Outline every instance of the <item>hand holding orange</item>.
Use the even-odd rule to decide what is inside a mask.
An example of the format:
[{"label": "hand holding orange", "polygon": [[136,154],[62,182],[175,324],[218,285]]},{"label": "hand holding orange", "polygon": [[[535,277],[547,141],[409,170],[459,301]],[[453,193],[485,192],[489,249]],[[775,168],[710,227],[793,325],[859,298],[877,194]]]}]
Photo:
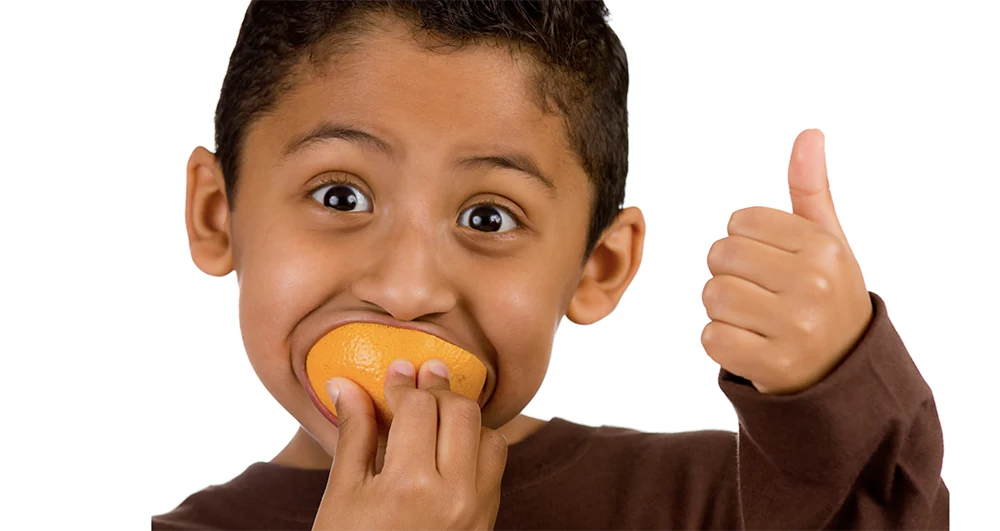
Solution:
[{"label": "hand holding orange", "polygon": [[860,269],[837,218],[829,188],[824,150],[824,136],[818,129],[800,132],[793,147],[787,176],[793,213],[762,207],[752,207],[734,212],[727,227],[729,236],[714,243],[707,256],[712,277],[705,286],[702,298],[711,322],[704,328],[701,339],[708,355],[728,371],[751,381],[758,391],[768,394],[791,394],[812,386],[832,371],[865,332],[872,315],[871,301]]},{"label": "hand holding orange", "polygon": [[[458,347],[422,332],[367,323],[341,326],[322,338],[307,355],[307,374],[314,391],[333,412],[336,401],[338,426],[337,444],[324,496],[316,514],[312,529],[492,529],[498,514],[501,482],[507,458],[507,441],[499,432],[482,426],[481,410],[477,402],[486,378],[486,368],[476,357]],[[379,435],[387,432],[383,463],[379,462]]]}]

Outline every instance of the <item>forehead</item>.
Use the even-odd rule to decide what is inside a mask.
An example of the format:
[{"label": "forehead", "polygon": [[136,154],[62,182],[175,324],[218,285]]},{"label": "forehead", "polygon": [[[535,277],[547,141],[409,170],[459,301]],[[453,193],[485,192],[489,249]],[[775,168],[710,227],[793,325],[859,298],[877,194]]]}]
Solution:
[{"label": "forehead", "polygon": [[542,110],[534,81],[535,65],[531,59],[497,46],[475,45],[458,49],[430,50],[414,38],[411,27],[403,21],[384,19],[363,33],[348,46],[337,46],[322,63],[314,65],[305,57],[292,77],[292,90],[282,96],[274,109],[252,125],[248,140],[254,153],[263,150],[278,157],[289,141],[325,122],[357,124],[389,143],[402,157],[449,155],[488,150],[512,150],[528,152],[552,174],[582,171],[570,146],[561,115]]}]

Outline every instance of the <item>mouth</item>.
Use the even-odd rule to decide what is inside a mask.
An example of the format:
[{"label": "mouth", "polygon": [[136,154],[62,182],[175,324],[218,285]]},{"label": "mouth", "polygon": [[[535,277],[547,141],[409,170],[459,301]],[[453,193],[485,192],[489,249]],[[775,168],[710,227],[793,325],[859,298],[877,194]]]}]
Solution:
[{"label": "mouth", "polygon": [[434,324],[422,322],[400,321],[386,315],[367,311],[352,311],[348,312],[338,312],[337,318],[324,322],[323,326],[318,326],[306,333],[301,344],[293,344],[292,354],[293,372],[307,392],[315,407],[334,425],[339,425],[337,416],[322,404],[309,381],[306,371],[306,360],[309,351],[317,341],[334,329],[350,323],[367,322],[423,332],[464,349],[482,362],[487,370],[487,377],[477,401],[478,406],[483,409],[495,390],[497,377],[493,365],[487,357],[459,341],[446,330]]}]

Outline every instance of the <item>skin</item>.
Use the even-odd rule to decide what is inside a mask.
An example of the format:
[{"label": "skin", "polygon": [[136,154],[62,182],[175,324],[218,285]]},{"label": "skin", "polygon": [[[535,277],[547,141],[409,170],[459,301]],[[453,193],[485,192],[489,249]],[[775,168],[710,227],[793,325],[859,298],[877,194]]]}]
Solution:
[{"label": "skin", "polygon": [[829,187],[824,150],[824,136],[819,130],[802,131],[794,143],[787,175],[793,213],[765,207],[752,207],[734,212],[728,225],[728,236],[712,244],[707,261],[713,276],[703,289],[703,302],[712,321],[704,328],[701,339],[708,355],[725,369],[748,380],[763,394],[787,395],[803,391],[825,378],[853,348],[869,326],[874,311],[860,268],[837,218]]},{"label": "skin", "polygon": [[[564,316],[579,324],[595,323],[613,310],[639,267],[646,226],[638,208],[626,208],[606,231],[588,261],[583,261],[592,192],[587,176],[569,145],[562,117],[541,111],[527,78],[531,64],[495,48],[475,47],[445,54],[430,52],[417,45],[404,22],[384,20],[357,46],[330,62],[325,70],[301,69],[295,90],[282,99],[273,111],[252,125],[246,140],[234,208],[227,207],[223,175],[215,155],[199,146],[189,159],[186,219],[192,256],[200,270],[219,277],[235,270],[240,289],[240,323],[247,355],[262,384],[302,427],[275,461],[292,466],[330,469],[342,435],[355,433],[370,456],[368,473],[391,469],[394,437],[399,448],[426,448],[425,429],[403,430],[411,417],[435,427],[438,415],[431,391],[465,405],[449,408],[465,419],[455,437],[455,456],[482,439],[490,452],[483,460],[500,466],[466,468],[448,484],[486,485],[461,514],[452,515],[452,498],[442,498],[441,492],[468,492],[468,488],[439,489],[433,500],[400,492],[364,491],[362,499],[337,505],[358,511],[329,520],[331,504],[324,501],[315,528],[334,522],[356,528],[394,527],[397,522],[419,522],[415,514],[455,518],[446,522],[424,520],[424,528],[444,528],[472,513],[481,526],[493,526],[506,448],[503,437],[512,445],[539,428],[543,422],[519,414],[539,388],[546,372],[556,329]],[[441,381],[426,377],[428,364],[421,368],[419,394],[416,379],[406,380],[415,396],[397,401],[417,404],[398,411],[387,439],[375,439],[375,427],[352,399],[369,402],[355,385],[341,392],[340,431],[315,408],[294,368],[294,360],[308,350],[332,320],[360,312],[423,325],[480,358],[488,368],[487,387],[493,389],[482,410],[469,418],[469,401],[447,390]],[[312,198],[323,176],[347,177],[373,207],[370,212],[339,212]],[[336,139],[315,142],[291,155],[282,156],[285,145],[328,120],[346,124],[380,138],[393,154],[367,143]],[[486,200],[499,201],[523,224],[523,229],[496,234],[478,231],[458,222],[464,212]],[[520,171],[486,165],[458,165],[458,158],[519,154],[529,156],[555,187],[550,190]],[[392,510],[364,511],[367,503],[383,504],[384,499],[413,499],[413,504],[395,503]],[[409,461],[397,477],[420,478],[427,464]],[[332,467],[330,480],[361,481]],[[389,518],[378,522],[363,520],[365,515]],[[344,482],[326,492],[345,492]]]},{"label": "skin", "polygon": [[[581,266],[592,191],[579,161],[570,148],[561,118],[541,111],[531,94],[526,60],[484,46],[441,55],[417,46],[405,22],[387,19],[323,70],[301,69],[295,90],[249,129],[234,208],[228,208],[222,171],[213,153],[197,147],[188,161],[186,221],[193,260],[205,273],[223,276],[235,270],[240,287],[240,320],[246,352],[261,382],[301,426],[274,462],[303,468],[330,469],[330,480],[313,528],[493,528],[499,503],[499,488],[508,446],[526,438],[545,422],[519,414],[539,388],[546,371],[556,330],[563,316],[581,325],[596,322],[614,309],[639,267],[645,231],[642,213],[634,206],[623,210]],[[859,270],[832,210],[819,131],[805,131],[796,141],[788,174],[794,213],[756,207],[734,213],[728,237],[712,246],[708,259],[713,275],[703,297],[711,320],[701,336],[708,354],[731,372],[748,378],[762,393],[789,394],[819,382],[847,353],[870,321],[871,305]],[[488,395],[484,407],[449,390],[448,378],[433,374],[431,361],[418,368],[396,362],[386,376],[385,394],[395,417],[387,437],[379,435],[370,398],[352,382],[336,378],[327,384],[340,412],[339,427],[327,420],[313,404],[294,366],[306,350],[340,317],[360,314],[425,326],[480,358],[488,366]],[[462,224],[462,213],[488,199],[500,201],[524,228],[500,234],[481,232]],[[330,138],[283,157],[284,147],[326,120],[349,125],[375,136],[386,146]],[[347,177],[373,208],[341,213],[312,197],[329,175]],[[515,153],[528,156],[555,187],[552,191],[516,169],[455,164],[461,158]]]}]

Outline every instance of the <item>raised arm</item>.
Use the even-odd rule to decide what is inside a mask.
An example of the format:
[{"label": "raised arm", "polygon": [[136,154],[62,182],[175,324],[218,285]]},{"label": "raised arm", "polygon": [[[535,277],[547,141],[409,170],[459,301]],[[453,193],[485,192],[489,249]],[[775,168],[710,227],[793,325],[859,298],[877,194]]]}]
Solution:
[{"label": "raised arm", "polygon": [[730,220],[727,237],[713,244],[708,261],[713,277],[706,285],[702,297],[711,320],[701,338],[707,353],[721,365],[720,385],[739,413],[738,476],[741,516],[744,528],[942,528],[948,525],[948,492],[940,478],[943,447],[940,426],[932,395],[888,319],[882,300],[867,291],[860,269],[837,218],[829,188],[822,132],[810,129],[800,134],[793,147],[788,174],[792,213],[759,206],[737,211]]}]

